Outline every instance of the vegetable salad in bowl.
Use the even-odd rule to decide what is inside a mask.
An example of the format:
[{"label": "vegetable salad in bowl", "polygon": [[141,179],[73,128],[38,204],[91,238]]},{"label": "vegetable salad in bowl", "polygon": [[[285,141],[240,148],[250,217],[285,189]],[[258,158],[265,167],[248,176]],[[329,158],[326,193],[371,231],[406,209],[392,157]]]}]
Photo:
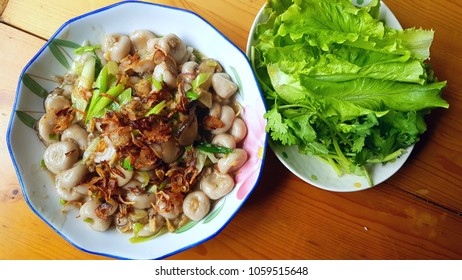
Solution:
[{"label": "vegetable salad in bowl", "polygon": [[263,164],[266,146],[264,102],[252,68],[245,54],[216,29],[199,16],[187,10],[139,1],[124,1],[72,19],[61,26],[25,67],[19,81],[14,109],[8,130],[7,141],[25,200],[34,212],[56,232],[75,247],[89,253],[124,259],[160,259],[193,247],[217,235],[229,223],[256,187]]},{"label": "vegetable salad in bowl", "polygon": [[248,52],[266,99],[268,110],[265,116],[268,122],[267,129],[277,155],[290,169],[309,183],[325,189],[339,191],[351,191],[363,189],[376,185],[391,176],[403,163],[426,129],[424,117],[434,108],[448,108],[448,103],[440,96],[447,82],[437,80],[428,62],[430,55],[429,49],[433,40],[434,31],[412,28],[403,30],[389,9],[380,1],[356,1],[342,0],[330,1],[318,0],[288,1],[270,0],[262,9],[254,24],[248,43]]}]

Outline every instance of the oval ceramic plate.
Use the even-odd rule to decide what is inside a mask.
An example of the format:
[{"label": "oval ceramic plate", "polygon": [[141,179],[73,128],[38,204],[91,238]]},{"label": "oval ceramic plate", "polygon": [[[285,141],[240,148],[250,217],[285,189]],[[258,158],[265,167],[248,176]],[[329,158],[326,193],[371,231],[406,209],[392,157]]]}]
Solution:
[{"label": "oval ceramic plate", "polygon": [[[304,155],[298,152],[297,146],[283,146],[273,142],[269,139],[269,145],[277,157],[283,164],[287,168],[294,174],[304,181],[319,188],[331,191],[342,192],[351,192],[363,190],[373,187],[365,177],[355,175],[347,174],[339,176],[331,166],[317,157]],[[381,183],[390,177],[400,169],[411,153],[413,146],[406,149],[406,153],[395,160],[395,161],[384,164],[372,164],[367,167],[370,172],[371,179],[375,186]],[[382,1],[380,10],[381,16],[388,26],[397,29],[403,29],[397,19],[386,5]],[[250,57],[251,48],[255,43],[253,36],[258,23],[267,19],[264,13],[264,5],[257,15],[250,31],[246,51],[248,56]],[[361,1],[357,0],[352,2],[358,5],[365,5],[371,1]]]},{"label": "oval ceramic plate", "polygon": [[[160,259],[187,249],[203,242],[215,236],[227,225],[249,196],[259,179],[266,147],[265,121],[262,116],[265,110],[261,94],[251,67],[244,53],[211,25],[199,16],[189,11],[171,7],[136,1],[125,1],[72,19],[59,28],[46,44],[26,66],[22,73],[19,81],[15,103],[7,134],[8,147],[25,199],[33,211],[59,234],[77,248],[90,253],[124,259]],[[188,44],[209,57],[217,59],[240,88],[238,100],[243,106],[243,117],[248,127],[248,133],[242,147],[248,152],[249,158],[236,177],[236,185],[232,192],[217,202],[209,215],[199,222],[191,222],[173,233],[166,233],[144,242],[134,244],[128,241],[133,234],[122,234],[114,229],[104,232],[92,231],[88,225],[77,218],[79,212],[71,206],[64,211],[55,192],[53,179],[40,167],[45,147],[38,138],[33,126],[35,122],[44,113],[43,102],[47,93],[59,84],[54,81],[53,76],[64,75],[71,63],[74,49],[87,40],[92,44],[100,43],[104,35],[111,33],[122,33],[127,34],[137,29],[148,29],[157,34],[175,33]]]}]

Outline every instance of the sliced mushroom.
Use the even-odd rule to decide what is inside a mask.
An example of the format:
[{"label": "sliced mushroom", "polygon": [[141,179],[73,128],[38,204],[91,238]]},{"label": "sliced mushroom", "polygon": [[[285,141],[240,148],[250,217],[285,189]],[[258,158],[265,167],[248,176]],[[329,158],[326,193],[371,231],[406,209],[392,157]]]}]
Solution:
[{"label": "sliced mushroom", "polygon": [[98,217],[96,213],[97,209],[102,203],[96,200],[92,199],[83,204],[80,208],[79,212],[80,216],[80,220],[81,219],[89,225],[93,230],[98,231],[106,231],[110,226],[113,220],[109,218],[105,219]]},{"label": "sliced mushroom", "polygon": [[107,136],[100,140],[105,142],[104,148],[105,147],[103,151],[99,151],[94,153],[95,154],[94,161],[96,163],[100,163],[104,161],[110,161],[116,156],[117,152],[114,146],[108,137]]},{"label": "sliced mushroom", "polygon": [[196,74],[197,69],[199,65],[197,62],[193,61],[188,61],[181,65],[180,69],[182,74],[191,74],[195,76]]},{"label": "sliced mushroom", "polygon": [[208,213],[210,209],[210,201],[206,194],[202,191],[198,190],[199,191],[194,191],[188,194],[185,198],[183,202],[183,211],[186,216],[190,219],[194,221],[199,221],[205,217]]},{"label": "sliced mushroom", "polygon": [[198,67],[198,68],[197,72],[200,73],[210,73],[210,74],[222,72],[223,70],[221,66],[216,59],[208,58],[207,59],[203,59]]},{"label": "sliced mushroom", "polygon": [[211,200],[216,200],[226,195],[234,188],[235,184],[234,179],[228,174],[222,174],[218,172],[214,171],[203,178],[200,182],[200,188]]},{"label": "sliced mushroom", "polygon": [[242,118],[238,117],[236,117],[229,131],[229,132],[235,139],[236,143],[240,143],[245,137],[247,133],[247,127],[245,123]]},{"label": "sliced mushroom", "polygon": [[60,172],[71,168],[77,161],[79,157],[79,150],[78,145],[71,141],[61,141],[52,144],[48,146],[44,153],[43,159],[46,167],[50,171],[56,174],[60,173]]},{"label": "sliced mushroom", "polygon": [[129,37],[131,41],[132,49],[132,53],[137,52],[139,52],[142,57],[147,51],[148,53],[148,41],[156,38],[155,34],[148,30],[140,29],[141,30],[136,30],[130,33]]},{"label": "sliced mushroom", "polygon": [[133,178],[134,172],[133,170],[127,170],[119,165],[114,168],[118,169],[113,171],[113,175],[116,179],[117,180],[117,184],[119,187],[123,187],[124,186]]},{"label": "sliced mushroom", "polygon": [[174,65],[171,65],[171,64],[164,61],[154,67],[153,78],[158,81],[161,82],[165,83],[170,89],[173,89],[177,87],[177,72]]},{"label": "sliced mushroom", "polygon": [[182,132],[178,139],[179,144],[183,146],[189,146],[193,144],[197,137],[198,133],[198,122],[196,117],[194,115],[192,122],[188,124]]},{"label": "sliced mushroom", "polygon": [[183,151],[183,147],[172,137],[167,141],[160,144],[153,144],[152,146],[157,156],[163,160],[165,162],[169,164],[175,162],[181,155]]},{"label": "sliced mushroom", "polygon": [[158,214],[165,218],[170,220],[176,218],[177,216],[183,212],[183,196],[177,193],[157,193],[157,195],[161,195],[162,199],[158,197],[156,201],[155,208]]},{"label": "sliced mushroom", "polygon": [[232,149],[236,148],[236,143],[235,139],[232,135],[227,133],[222,133],[224,134],[219,134],[214,136],[211,142],[212,144]]},{"label": "sliced mushroom", "polygon": [[64,200],[67,201],[77,201],[81,200],[84,196],[84,194],[83,194],[74,188],[68,189],[69,188],[56,187],[56,192],[59,198]]},{"label": "sliced mushroom", "polygon": [[55,178],[55,181],[56,187],[69,189],[75,187],[83,180],[84,176],[88,173],[88,169],[85,165],[77,163],[72,167],[59,173]]},{"label": "sliced mushroom", "polygon": [[61,140],[63,141],[67,140],[71,140],[76,142],[80,149],[81,154],[83,154],[83,152],[87,146],[88,144],[88,132],[78,124],[73,124],[64,130],[61,136]]},{"label": "sliced mushroom", "polygon": [[71,106],[72,104],[69,98],[66,97],[55,92],[50,92],[52,93],[48,94],[44,102],[45,111],[48,112],[56,112],[60,110]]},{"label": "sliced mushroom", "polygon": [[224,99],[227,99],[234,95],[237,92],[238,88],[237,84],[235,83],[231,80],[229,75],[225,73],[214,73],[212,77],[212,85],[217,95]]},{"label": "sliced mushroom", "polygon": [[129,54],[131,49],[131,42],[128,36],[119,34],[112,34],[105,37],[102,45],[102,49],[104,53],[104,57],[108,60],[112,60],[118,62],[119,62]]},{"label": "sliced mushroom", "polygon": [[37,127],[38,135],[42,142],[47,146],[48,146],[53,143],[55,143],[59,141],[59,137],[53,133],[54,128],[56,123],[56,116],[54,112],[49,112],[42,115],[42,116],[37,123]]},{"label": "sliced mushroom", "polygon": [[244,165],[247,160],[248,156],[246,151],[244,149],[236,148],[238,149],[234,149],[232,153],[227,154],[218,161],[217,165],[217,169],[218,169],[220,173],[232,173],[236,171]]},{"label": "sliced mushroom", "polygon": [[198,135],[198,127],[199,129],[198,121],[196,115],[196,109],[195,111],[196,106],[191,106],[193,107],[190,107],[187,119],[180,125],[176,134],[176,139],[177,137],[178,143],[182,146],[188,146],[193,144],[196,139]]},{"label": "sliced mushroom", "polygon": [[145,209],[151,207],[151,204],[154,204],[156,198],[154,193],[149,193],[137,194],[133,192],[129,192],[127,195],[127,199],[131,202],[133,207],[137,209]]},{"label": "sliced mushroom", "polygon": [[165,53],[173,58],[177,62],[178,66],[188,59],[188,57],[186,57],[188,53],[187,47],[183,41],[176,35],[172,33],[171,33],[164,36],[158,40],[157,44]]},{"label": "sliced mushroom", "polygon": [[214,134],[221,134],[227,132],[231,127],[234,121],[235,117],[235,113],[232,107],[231,107],[227,105],[223,105],[221,108],[219,116],[220,121],[223,123],[223,127],[217,128],[211,131],[213,135]]}]

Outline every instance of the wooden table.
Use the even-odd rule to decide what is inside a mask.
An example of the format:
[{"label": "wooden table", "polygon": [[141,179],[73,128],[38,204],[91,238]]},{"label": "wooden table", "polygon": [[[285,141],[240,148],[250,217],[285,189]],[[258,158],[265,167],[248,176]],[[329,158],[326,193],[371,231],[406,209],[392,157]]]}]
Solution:
[{"label": "wooden table", "polygon": [[[168,259],[462,259],[462,29],[462,5],[460,1],[434,0],[385,1],[405,28],[414,26],[435,30],[435,37],[431,51],[431,62],[439,78],[449,82],[443,96],[450,104],[450,109],[435,109],[428,120],[428,130],[416,146],[405,166],[389,180],[369,190],[351,193],[337,193],[325,191],[305,183],[289,172],[268,149],[263,172],[257,188],[228,226],[216,237],[198,246],[173,256]],[[94,1],[90,0],[0,0],[0,171],[0,259],[108,259],[83,252],[69,244],[33,213],[24,200],[6,145],[6,132],[12,109],[19,75],[25,65],[59,26],[72,17],[115,2],[111,0]],[[256,14],[265,0],[164,0],[154,2],[190,9],[212,23],[244,51],[249,30]]]}]

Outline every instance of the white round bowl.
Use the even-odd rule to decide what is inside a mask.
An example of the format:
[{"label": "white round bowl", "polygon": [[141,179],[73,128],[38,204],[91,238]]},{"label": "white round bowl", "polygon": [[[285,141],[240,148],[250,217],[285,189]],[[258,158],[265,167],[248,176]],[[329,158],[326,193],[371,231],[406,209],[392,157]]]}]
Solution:
[{"label": "white round bowl", "polygon": [[[124,1],[71,19],[62,26],[57,31],[24,68],[19,80],[15,102],[7,133],[8,148],[18,177],[23,194],[30,208],[62,237],[76,247],[86,252],[121,259],[161,259],[195,246],[217,235],[231,220],[249,196],[258,182],[266,149],[265,121],[263,117],[265,109],[260,90],[250,65],[244,53],[208,22],[193,12],[173,7],[135,1]],[[240,87],[238,100],[244,108],[243,117],[248,127],[248,133],[242,147],[247,151],[249,158],[236,177],[236,185],[232,192],[219,201],[205,218],[198,222],[190,223],[173,233],[165,233],[151,240],[139,243],[130,243],[129,239],[133,234],[123,234],[114,229],[104,232],[93,231],[87,224],[77,219],[78,209],[67,208],[67,213],[62,212],[63,208],[55,192],[53,178],[40,167],[45,148],[33,128],[35,122],[44,112],[44,98],[48,92],[57,86],[51,77],[65,74],[73,58],[75,45],[88,41],[92,44],[99,44],[105,34],[120,33],[128,34],[137,29],[147,29],[157,34],[175,33],[188,45],[219,61],[223,68]]]},{"label": "white round bowl", "polygon": [[[285,167],[302,180],[314,186],[325,190],[337,192],[354,192],[368,189],[377,185],[383,182],[389,178],[399,170],[408,158],[414,146],[408,147],[405,153],[392,162],[373,164],[368,165],[369,174],[373,183],[372,186],[366,177],[352,174],[345,174],[340,177],[329,164],[315,156],[309,156],[299,153],[297,146],[283,146],[272,141],[269,136],[269,145],[277,157]],[[254,35],[258,24],[267,20],[267,16],[264,12],[266,3],[258,13],[254,21],[249,34],[246,49],[247,56],[251,58],[251,47],[257,43]],[[381,18],[389,26],[396,29],[402,29],[400,23],[387,6],[382,1],[380,9]],[[371,1],[361,1],[357,0],[352,2],[357,5],[365,5]]]}]

